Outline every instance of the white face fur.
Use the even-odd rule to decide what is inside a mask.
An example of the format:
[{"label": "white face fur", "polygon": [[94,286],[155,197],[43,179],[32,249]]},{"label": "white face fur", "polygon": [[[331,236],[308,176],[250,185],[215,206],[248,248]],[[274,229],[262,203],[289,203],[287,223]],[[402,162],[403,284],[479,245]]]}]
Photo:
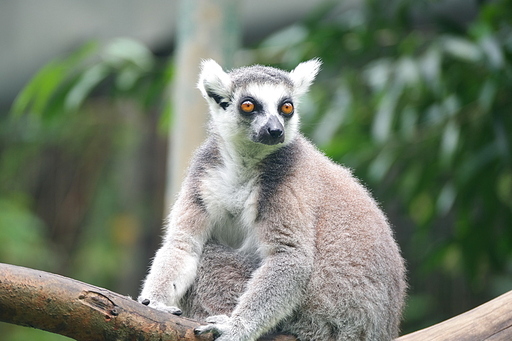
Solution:
[{"label": "white face fur", "polygon": [[212,117],[213,128],[224,141],[235,146],[238,151],[245,149],[254,149],[264,151],[271,151],[292,141],[298,131],[299,118],[297,107],[301,95],[307,92],[320,67],[320,61],[315,59],[300,64],[290,73],[268,67],[256,66],[236,69],[227,74],[214,60],[203,61],[198,87],[209,104]]}]

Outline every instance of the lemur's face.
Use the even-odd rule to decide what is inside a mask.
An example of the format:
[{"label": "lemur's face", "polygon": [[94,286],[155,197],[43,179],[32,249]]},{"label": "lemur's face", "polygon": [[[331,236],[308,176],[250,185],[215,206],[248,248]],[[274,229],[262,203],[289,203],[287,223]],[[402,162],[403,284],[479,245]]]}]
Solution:
[{"label": "lemur's face", "polygon": [[269,145],[275,145],[288,142],[292,139],[298,129],[298,116],[295,110],[295,101],[292,88],[284,84],[278,84],[254,83],[242,88],[235,92],[231,105],[230,111],[234,118],[233,122],[236,126],[233,127],[246,135],[247,138],[254,142]]},{"label": "lemur's face", "polygon": [[299,118],[297,110],[297,103],[301,96],[307,91],[317,72],[320,65],[320,61],[314,60],[300,64],[297,68],[291,72],[283,71],[275,68],[259,66],[244,67],[225,73],[218,64],[211,60],[203,63],[203,68],[198,86],[209,103],[214,128],[223,139],[230,142],[239,141],[249,141],[253,143],[271,146],[277,146],[292,141],[298,131]]}]

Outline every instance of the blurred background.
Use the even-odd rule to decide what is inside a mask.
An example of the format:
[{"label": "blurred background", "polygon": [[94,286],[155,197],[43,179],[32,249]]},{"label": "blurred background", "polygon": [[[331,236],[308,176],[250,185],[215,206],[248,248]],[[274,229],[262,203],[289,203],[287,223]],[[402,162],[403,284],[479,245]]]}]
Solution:
[{"label": "blurred background", "polygon": [[[259,63],[291,70],[300,62],[317,56],[323,60],[323,68],[301,108],[302,130],[327,155],[350,168],[370,188],[389,217],[407,262],[410,290],[402,329],[405,334],[461,313],[512,289],[512,2],[504,0],[290,0],[286,1],[184,0],[109,1],[22,0],[0,2],[0,261],[57,273],[136,297],[152,256],[160,242],[162,223],[185,167],[189,151],[201,141],[208,114],[198,91],[194,88],[201,58],[215,58],[227,67]],[[41,331],[0,323],[0,340],[63,340],[67,338]]]}]

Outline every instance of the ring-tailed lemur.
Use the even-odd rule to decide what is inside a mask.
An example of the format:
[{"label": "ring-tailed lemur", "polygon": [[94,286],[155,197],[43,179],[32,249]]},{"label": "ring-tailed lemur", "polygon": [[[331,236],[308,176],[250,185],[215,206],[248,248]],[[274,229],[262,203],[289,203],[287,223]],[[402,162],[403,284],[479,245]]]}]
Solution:
[{"label": "ring-tailed lemur", "polygon": [[405,293],[404,265],[386,218],[368,192],[347,169],[335,164],[316,149],[298,131],[298,102],[315,78],[320,66],[318,59],[302,63],[290,72],[263,66],[242,67],[227,73],[213,60],[203,62],[198,86],[210,106],[211,122],[209,138],[197,152],[169,218],[162,247],[157,252],[139,298],[143,302],[154,308],[179,314],[179,305],[189,317],[205,320],[209,323],[196,329],[199,334],[213,332],[220,341],[256,340],[259,336],[270,331],[290,333],[302,340],[392,340],[397,334]]}]

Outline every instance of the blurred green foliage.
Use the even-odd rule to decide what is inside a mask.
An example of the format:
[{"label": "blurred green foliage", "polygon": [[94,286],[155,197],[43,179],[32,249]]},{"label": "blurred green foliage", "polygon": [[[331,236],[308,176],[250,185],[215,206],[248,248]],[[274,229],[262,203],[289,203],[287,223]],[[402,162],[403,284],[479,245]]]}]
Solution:
[{"label": "blurred green foliage", "polygon": [[[157,57],[142,44],[129,39],[119,39],[102,45],[92,41],[70,55],[51,62],[41,69],[24,88],[13,103],[10,115],[0,114],[0,243],[0,261],[58,273],[127,294],[136,295],[152,251],[151,238],[157,238],[161,226],[162,208],[163,177],[156,173],[163,163],[157,160],[165,155],[164,140],[157,132],[160,126],[167,126],[169,117],[166,90],[172,76],[172,63]],[[0,323],[1,340],[59,340],[65,337]]]},{"label": "blurred green foliage", "polygon": [[[17,97],[12,107],[12,115],[19,116],[28,113],[41,116],[44,122],[50,121],[53,116],[62,119],[62,115],[78,111],[88,96],[94,95],[94,91],[105,90],[109,92],[109,96],[114,97],[124,96],[136,100],[144,109],[150,107],[160,99],[172,76],[172,64],[166,63],[162,65],[148,48],[136,41],[125,38],[120,38],[102,46],[95,42],[88,43],[69,56],[51,62],[41,69],[25,87]],[[168,104],[164,110],[170,110]]]},{"label": "blurred green foliage", "polygon": [[[330,157],[350,167],[373,190],[394,226],[409,268],[410,293],[403,329],[408,332],[445,319],[512,289],[512,96],[512,8],[507,1],[480,2],[474,16],[461,21],[438,10],[444,1],[366,0],[356,3],[333,3],[321,8],[304,22],[287,27],[246,52],[247,59],[288,69],[309,58],[320,57],[324,62],[321,74],[301,106],[302,130]],[[116,290],[123,290],[123,283],[140,279],[130,271],[142,274],[153,251],[147,241],[158,238],[159,213],[154,197],[163,199],[164,177],[153,170],[166,151],[148,157],[158,144],[147,142],[157,133],[156,126],[167,127],[171,116],[164,91],[172,76],[172,62],[160,60],[139,43],[121,38],[103,47],[92,42],[66,58],[54,61],[42,69],[17,97],[9,116],[0,116],[0,226],[0,261],[58,272]],[[146,187],[144,196],[134,195]],[[2,331],[13,327],[0,326]]]}]

